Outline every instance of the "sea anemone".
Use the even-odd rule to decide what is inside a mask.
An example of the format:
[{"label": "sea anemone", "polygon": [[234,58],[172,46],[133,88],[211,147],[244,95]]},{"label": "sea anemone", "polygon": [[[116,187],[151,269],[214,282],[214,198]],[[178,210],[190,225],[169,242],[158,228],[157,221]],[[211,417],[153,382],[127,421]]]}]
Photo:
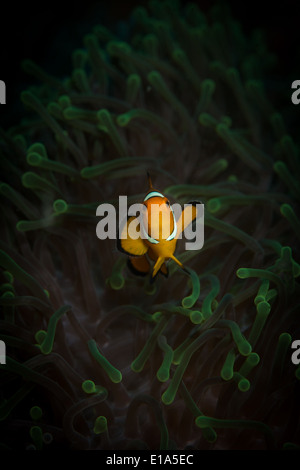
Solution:
[{"label": "sea anemone", "polygon": [[[23,66],[42,83],[22,92],[21,98],[27,113],[20,124],[0,133],[2,226],[0,260],[1,272],[1,338],[6,346],[6,364],[1,365],[2,382],[0,416],[4,429],[2,447],[6,449],[269,449],[299,446],[299,369],[291,361],[290,341],[299,338],[299,248],[300,224],[297,214],[300,193],[296,178],[300,178],[299,149],[264,87],[264,78],[275,61],[258,33],[245,37],[239,24],[224,6],[214,6],[206,17],[194,3],[182,7],[177,1],[150,1],[148,8],[137,7],[130,18],[127,43],[100,24],[84,37],[82,48],[73,51],[73,69],[66,80],[58,80],[27,59]],[[175,255],[189,268],[189,276],[171,261],[169,279],[159,276],[154,284],[127,271],[125,256],[116,249],[116,240],[99,240],[96,235],[97,205],[109,202],[118,207],[118,195],[127,195],[129,202],[140,202],[147,189],[146,171],[150,170],[154,183],[173,203],[199,199],[205,204],[205,240],[202,250],[184,251],[182,240]]]}]

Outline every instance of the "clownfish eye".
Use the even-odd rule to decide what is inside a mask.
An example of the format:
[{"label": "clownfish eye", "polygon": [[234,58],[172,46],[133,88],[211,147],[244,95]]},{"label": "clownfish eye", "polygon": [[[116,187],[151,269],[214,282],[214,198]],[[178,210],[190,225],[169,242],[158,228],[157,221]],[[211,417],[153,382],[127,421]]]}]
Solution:
[{"label": "clownfish eye", "polygon": [[169,208],[170,207],[170,203],[167,199],[166,204]]}]

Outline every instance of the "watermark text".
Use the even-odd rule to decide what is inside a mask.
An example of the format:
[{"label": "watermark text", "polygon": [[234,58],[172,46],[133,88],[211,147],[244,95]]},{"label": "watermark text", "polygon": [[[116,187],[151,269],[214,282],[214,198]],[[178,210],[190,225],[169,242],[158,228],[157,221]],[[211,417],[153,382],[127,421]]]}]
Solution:
[{"label": "watermark text", "polygon": [[0,104],[6,104],[6,86],[4,81],[2,80],[0,80]]},{"label": "watermark text", "polygon": [[291,98],[293,104],[298,105],[300,102],[300,80],[296,80],[292,82],[291,88],[296,90],[292,93]]},{"label": "watermark text", "polygon": [[162,241],[185,238],[185,250],[197,250],[202,248],[204,241],[204,205],[201,203],[185,204],[182,209],[181,204],[173,204],[171,207],[164,204],[152,204],[149,209],[145,204],[137,203],[127,207],[127,196],[119,196],[119,203],[118,216],[116,209],[113,205],[108,203],[100,204],[95,214],[101,218],[96,227],[96,234],[98,238],[102,240],[107,239],[128,238],[135,240],[141,238],[150,242],[156,244]]}]

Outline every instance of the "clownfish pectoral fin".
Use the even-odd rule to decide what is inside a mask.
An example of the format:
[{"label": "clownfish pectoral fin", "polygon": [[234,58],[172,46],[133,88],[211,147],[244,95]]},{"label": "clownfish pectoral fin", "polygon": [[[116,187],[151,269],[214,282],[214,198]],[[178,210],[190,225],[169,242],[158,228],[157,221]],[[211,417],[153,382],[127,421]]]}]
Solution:
[{"label": "clownfish pectoral fin", "polygon": [[133,223],[137,232],[138,230],[137,218],[132,216],[128,218],[122,229],[120,234],[118,234],[117,242],[117,246],[120,251],[128,255],[135,256],[142,256],[147,252],[148,248],[141,237],[135,239],[130,236],[130,233],[133,233],[130,228],[130,224]]},{"label": "clownfish pectoral fin", "polygon": [[145,255],[139,257],[129,258],[127,264],[130,270],[135,274],[140,276],[144,276],[148,274],[150,270],[150,264],[148,260]]},{"label": "clownfish pectoral fin", "polygon": [[183,231],[194,221],[203,214],[202,213],[199,212],[203,210],[201,205],[199,209],[199,204],[203,204],[199,201],[192,201],[187,204],[181,214],[177,222],[177,231],[176,238],[178,238]]}]

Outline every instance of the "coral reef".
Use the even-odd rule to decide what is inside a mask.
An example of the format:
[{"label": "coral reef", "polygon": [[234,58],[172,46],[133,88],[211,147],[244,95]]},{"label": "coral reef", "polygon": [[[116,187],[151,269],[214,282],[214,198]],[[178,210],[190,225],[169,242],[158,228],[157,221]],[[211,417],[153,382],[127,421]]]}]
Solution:
[{"label": "coral reef", "polygon": [[[60,81],[27,60],[23,67],[41,82],[21,93],[26,113],[21,123],[1,133],[1,251],[1,338],[6,344],[6,364],[1,364],[0,416],[4,449],[278,449],[299,446],[299,369],[289,360],[291,339],[299,338],[299,221],[298,216],[300,164],[298,147],[264,87],[264,78],[275,61],[258,33],[245,37],[239,24],[224,7],[214,6],[206,17],[194,3],[183,6],[173,1],[151,1],[148,8],[138,7],[132,12],[127,43],[101,25],[84,37],[83,48],[73,51],[73,69],[67,79]],[[115,241],[96,239],[96,207],[102,202],[118,204],[118,195],[128,195],[130,202],[139,202],[146,191],[146,169],[150,170],[155,184],[173,203],[199,199],[205,204],[205,243],[200,251],[185,251],[179,242],[176,256],[190,269],[190,277],[171,261],[169,279],[160,276],[154,284],[127,271],[126,257],[117,251]]]}]

